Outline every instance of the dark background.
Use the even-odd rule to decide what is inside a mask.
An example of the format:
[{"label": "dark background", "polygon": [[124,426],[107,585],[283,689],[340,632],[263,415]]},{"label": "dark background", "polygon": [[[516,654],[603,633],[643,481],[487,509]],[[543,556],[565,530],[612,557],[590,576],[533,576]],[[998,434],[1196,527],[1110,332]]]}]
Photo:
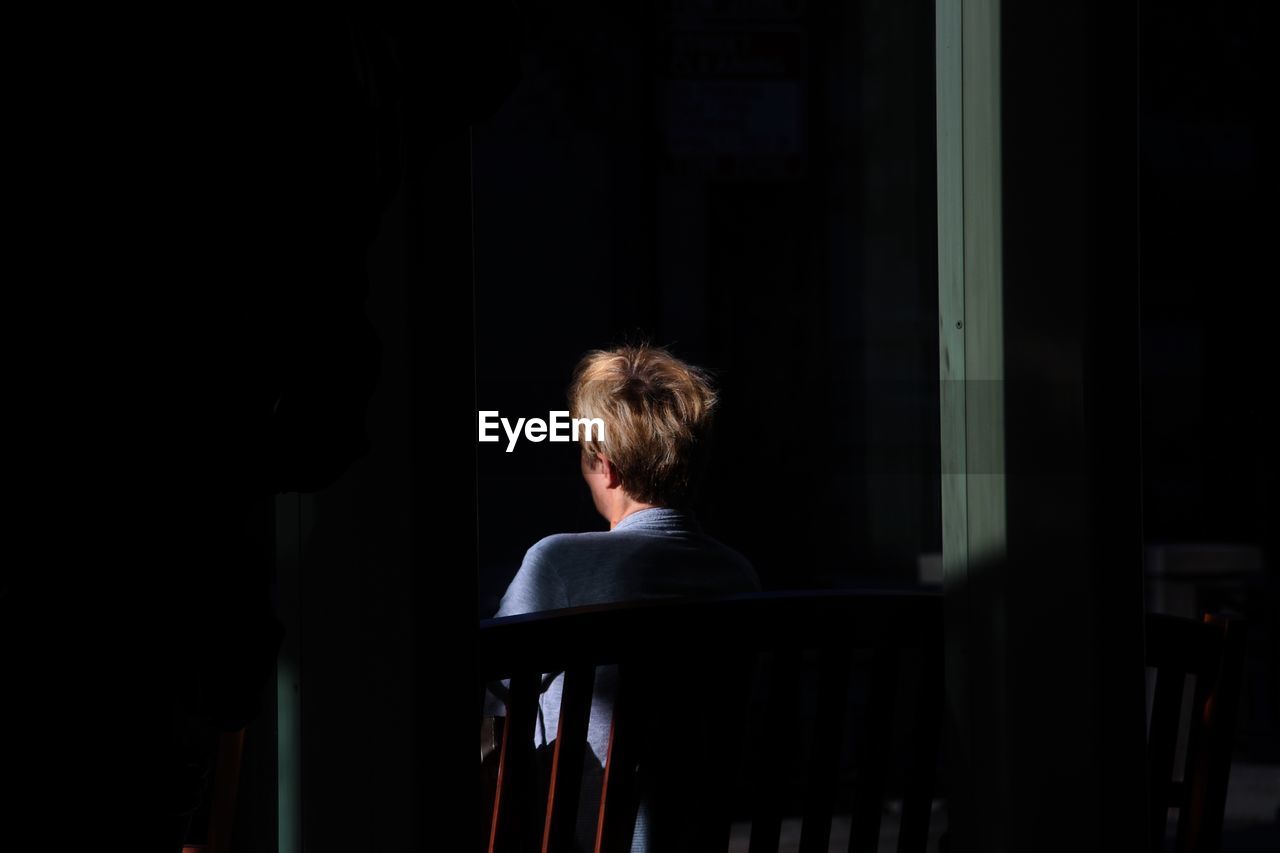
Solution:
[{"label": "dark background", "polygon": [[1140,110],[1143,534],[1150,549],[1204,542],[1243,546],[1244,563],[1223,579],[1201,578],[1200,606],[1241,612],[1252,620],[1241,725],[1237,738],[1238,759],[1276,763],[1280,758],[1280,668],[1275,627],[1280,623],[1280,505],[1276,497],[1276,440],[1271,408],[1275,385],[1267,353],[1274,322],[1268,234],[1273,217],[1265,209],[1264,188],[1274,182],[1274,132],[1262,116],[1268,97],[1263,81],[1260,4],[1238,2],[1205,7],[1177,2],[1141,4]]},{"label": "dark background", "polygon": [[[236,845],[269,850],[274,841],[275,709],[270,666],[280,601],[268,549],[291,537],[304,552],[303,628],[291,626],[304,667],[304,832],[312,849],[408,848],[456,808],[432,784],[471,757],[471,709],[445,697],[470,695],[471,666],[457,645],[492,610],[527,546],[550,532],[599,529],[569,445],[473,445],[476,408],[527,418],[561,407],[570,369],[585,350],[644,337],[718,373],[724,394],[714,469],[700,514],[711,532],[749,555],[769,589],[917,582],[917,557],[939,550],[932,3],[689,4],[485,3],[421,14],[69,19],[18,23],[12,119],[15,220],[10,229],[12,544],[0,592],[14,761],[5,762],[28,802],[49,807],[36,832],[131,837],[162,807],[172,756],[172,698],[201,684],[206,712],[229,726],[250,717]],[[1263,570],[1247,594],[1219,594],[1255,620],[1240,759],[1276,762],[1276,508],[1267,270],[1262,188],[1275,180],[1261,71],[1264,33],[1255,4],[1141,4],[1135,170],[1139,189],[1143,540],[1150,545],[1211,542],[1257,547]],[[1022,174],[1058,168],[1026,140],[1054,131],[1016,120]],[[292,496],[307,525],[278,530],[281,493]],[[1015,80],[1014,97],[1051,106],[1055,93]],[[1020,256],[1025,278],[1058,258]]]},{"label": "dark background", "polygon": [[1153,541],[1201,539],[1252,542],[1266,547],[1275,566],[1274,440],[1265,415],[1272,393],[1266,375],[1264,348],[1273,315],[1268,312],[1267,219],[1262,213],[1263,188],[1275,173],[1265,153],[1273,134],[1263,123],[1262,51],[1257,4],[1227,3],[1208,8],[1182,2],[1143,5],[1141,143],[1142,210],[1145,533]]}]

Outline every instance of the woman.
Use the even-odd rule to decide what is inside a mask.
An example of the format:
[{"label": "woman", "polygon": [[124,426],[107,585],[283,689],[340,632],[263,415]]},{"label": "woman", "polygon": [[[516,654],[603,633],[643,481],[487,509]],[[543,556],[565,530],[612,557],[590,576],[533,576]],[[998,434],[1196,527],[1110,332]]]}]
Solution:
[{"label": "woman", "polygon": [[[587,354],[576,367],[569,391],[570,416],[575,419],[601,419],[604,431],[582,434],[581,470],[598,512],[610,523],[608,532],[557,534],[542,539],[530,548],[502,599],[496,617],[594,604],[661,598],[676,598],[758,591],[761,585],[752,566],[742,555],[703,533],[690,509],[704,461],[718,396],[706,374],[658,347],[628,346]],[[598,799],[600,770],[606,759],[617,671],[603,666],[597,676],[588,732],[590,752],[584,786],[586,796]],[[562,678],[557,675],[543,691],[535,740],[541,747],[556,737]],[[588,850],[595,816],[591,809],[579,809],[579,840]],[[645,850],[649,820],[642,801],[633,850]]]}]

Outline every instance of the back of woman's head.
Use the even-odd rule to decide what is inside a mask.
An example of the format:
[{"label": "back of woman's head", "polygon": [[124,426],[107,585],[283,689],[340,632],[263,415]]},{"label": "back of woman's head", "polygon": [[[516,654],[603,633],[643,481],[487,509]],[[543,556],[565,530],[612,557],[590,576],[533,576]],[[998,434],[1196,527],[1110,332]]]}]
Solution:
[{"label": "back of woman's head", "polygon": [[604,424],[603,438],[588,430],[582,440],[583,451],[592,461],[599,452],[611,461],[627,494],[639,501],[661,506],[681,506],[691,500],[710,434],[717,396],[709,375],[703,369],[687,364],[660,347],[638,345],[593,351],[584,356],[575,369],[569,392],[570,415],[574,418],[600,418]]}]

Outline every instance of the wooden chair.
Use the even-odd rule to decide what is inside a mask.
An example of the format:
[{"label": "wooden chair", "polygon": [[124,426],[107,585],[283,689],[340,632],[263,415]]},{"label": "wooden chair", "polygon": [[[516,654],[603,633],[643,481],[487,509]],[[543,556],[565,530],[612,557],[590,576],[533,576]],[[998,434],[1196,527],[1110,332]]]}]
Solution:
[{"label": "wooden chair", "polygon": [[[1179,808],[1174,850],[1178,853],[1213,853],[1220,849],[1222,829],[1245,649],[1246,623],[1240,618],[1208,614],[1200,621],[1151,612],[1146,618],[1146,665],[1157,670],[1148,734],[1149,808],[1150,848],[1153,853],[1165,851],[1169,807]],[[1184,685],[1188,674],[1195,677],[1181,781],[1175,781],[1175,766],[1184,701]]]},{"label": "wooden chair", "polygon": [[[487,684],[509,678],[506,725],[502,729],[496,784],[482,793],[492,803],[481,846],[490,851],[572,851],[595,667],[617,664],[618,681],[604,781],[595,822],[595,851],[629,851],[639,802],[646,799],[652,816],[651,850],[725,851],[733,820],[749,820],[751,853],[777,850],[784,814],[802,817],[800,851],[827,851],[834,811],[852,815],[850,851],[876,851],[886,798],[902,799],[899,851],[924,851],[934,795],[942,701],[942,601],[937,593],[840,591],[811,593],[766,593],[704,600],[597,606],[481,621],[479,632],[479,684],[482,714]],[[541,675],[565,672],[558,734],[540,785],[533,735]]]}]

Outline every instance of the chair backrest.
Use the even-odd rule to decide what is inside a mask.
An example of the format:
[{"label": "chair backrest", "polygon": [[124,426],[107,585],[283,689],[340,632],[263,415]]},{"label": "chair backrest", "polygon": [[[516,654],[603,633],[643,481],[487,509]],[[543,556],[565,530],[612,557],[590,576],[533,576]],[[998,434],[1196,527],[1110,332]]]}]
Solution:
[{"label": "chair backrest", "polygon": [[[1207,613],[1202,621],[1151,612],[1146,616],[1146,665],[1156,671],[1148,734],[1149,828],[1152,853],[1165,850],[1168,808],[1179,808],[1174,850],[1182,853],[1219,850],[1245,649],[1246,622],[1239,618]],[[1185,729],[1182,724],[1187,676],[1194,676],[1194,686],[1190,694],[1190,714]],[[1185,743],[1185,766],[1174,767],[1180,741]],[[1174,778],[1180,769],[1182,780]]]},{"label": "chair backrest", "polygon": [[[935,785],[942,700],[942,600],[936,592],[843,591],[811,593],[767,593],[687,601],[598,606],[482,621],[479,632],[479,681],[483,714],[486,684],[508,678],[507,712],[485,846],[492,851],[572,851],[595,667],[616,664],[618,677],[609,748],[595,822],[595,851],[629,851],[640,801],[650,810],[652,850],[726,850],[732,820],[749,820],[751,853],[778,849],[782,819],[788,813],[802,817],[800,851],[827,851],[834,811],[852,815],[850,850],[876,850],[885,798],[902,799],[899,851],[924,851]],[[549,777],[539,773],[534,751],[534,728],[541,675],[565,672],[558,730],[551,756]]]}]

